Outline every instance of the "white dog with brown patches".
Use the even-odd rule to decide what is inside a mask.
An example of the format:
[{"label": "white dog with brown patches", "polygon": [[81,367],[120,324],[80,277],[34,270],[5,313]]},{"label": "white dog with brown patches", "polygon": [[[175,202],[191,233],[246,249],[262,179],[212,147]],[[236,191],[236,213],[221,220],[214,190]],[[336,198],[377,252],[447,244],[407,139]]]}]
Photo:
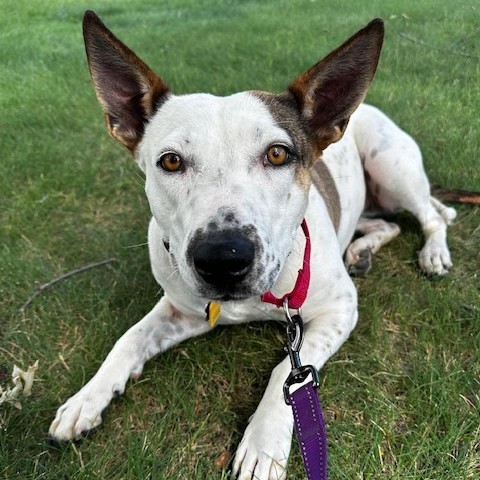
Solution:
[{"label": "white dog with brown patches", "polygon": [[[312,245],[310,290],[302,311],[307,329],[301,359],[320,368],[345,341],[357,322],[357,294],[348,272],[360,273],[368,269],[372,254],[400,232],[398,225],[367,217],[364,213],[405,209],[417,217],[427,240],[419,255],[419,266],[424,272],[442,275],[452,266],[446,240],[447,225],[456,214],[431,196],[419,149],[412,139],[376,108],[361,104],[376,69],[383,39],[383,22],[376,19],[296,80],[281,94],[252,91],[221,98],[205,94],[175,96],[158,76],[108,30],[92,11],[84,16],[85,43],[91,74],[111,135],[131,150],[146,177],[146,192],[153,216],[149,226],[148,239],[152,271],[166,293],[150,313],[120,338],[94,377],[59,409],[49,431],[55,441],[76,440],[101,423],[103,411],[113,398],[123,393],[128,377],[138,378],[147,360],[182,341],[207,332],[211,328],[205,320],[205,306],[212,300],[222,305],[219,323],[225,325],[256,320],[283,319],[282,310],[261,302],[261,295],[268,290],[279,296],[291,290],[302,262],[305,238],[300,228],[303,218],[308,223]],[[234,470],[240,479],[283,479],[290,449],[293,424],[290,408],[285,405],[281,388],[291,369],[287,358],[274,369],[264,395],[245,432],[234,461]],[[364,235],[350,243],[356,230]]]}]

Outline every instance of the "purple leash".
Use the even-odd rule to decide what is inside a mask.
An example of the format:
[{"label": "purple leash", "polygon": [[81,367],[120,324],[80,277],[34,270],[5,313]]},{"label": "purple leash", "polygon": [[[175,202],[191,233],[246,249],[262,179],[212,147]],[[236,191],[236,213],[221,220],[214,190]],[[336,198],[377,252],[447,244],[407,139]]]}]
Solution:
[{"label": "purple leash", "polygon": [[[292,407],[296,435],[300,448],[308,480],[328,480],[327,465],[327,441],[326,430],[321,408],[316,389],[319,385],[319,375],[315,367],[311,365],[302,366],[299,353],[303,340],[303,322],[299,313],[291,317],[288,306],[288,298],[283,304],[287,322],[287,344],[286,348],[292,364],[292,370],[283,387],[285,402]],[[302,383],[311,375],[313,380],[303,385],[294,392],[290,393],[290,387],[297,383]]]},{"label": "purple leash", "polygon": [[311,381],[290,395],[289,400],[293,410],[296,436],[299,444],[308,480],[327,480],[327,442],[325,426],[321,408],[318,398],[317,392]]}]

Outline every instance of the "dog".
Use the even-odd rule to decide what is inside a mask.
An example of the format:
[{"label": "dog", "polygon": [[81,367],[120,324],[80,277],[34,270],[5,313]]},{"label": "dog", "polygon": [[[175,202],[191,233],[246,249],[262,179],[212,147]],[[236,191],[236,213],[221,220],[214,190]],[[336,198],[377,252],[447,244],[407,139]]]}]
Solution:
[{"label": "dog", "polygon": [[[398,226],[370,214],[406,209],[418,219],[426,239],[418,258],[420,269],[428,274],[445,275],[452,265],[446,239],[447,228],[457,213],[431,196],[419,148],[412,138],[376,108],[362,103],[376,70],[384,35],[383,21],[376,19],[291,83],[287,90],[278,94],[252,90],[222,97],[205,94],[174,95],[166,83],[106,28],[92,11],[84,13],[84,36],[90,72],[99,102],[105,113],[108,133],[131,151],[145,176],[145,188],[152,214],[147,236],[153,274],[165,294],[147,315],[120,338],[94,377],[59,409],[48,433],[55,442],[77,440],[99,425],[110,401],[123,393],[128,378],[138,379],[147,360],[184,340],[209,332],[211,326],[205,320],[205,306],[213,302],[221,308],[218,324],[228,325],[257,320],[285,320],[282,310],[260,300],[267,290],[278,296],[291,290],[302,262],[306,241],[300,225],[306,220],[312,246],[310,287],[303,308],[305,340],[302,350],[303,362],[321,368],[346,340],[357,323],[357,293],[349,273],[360,274],[369,269],[372,254],[401,232]],[[290,371],[288,357],[274,369],[265,392],[246,429],[233,462],[234,474],[243,479],[285,478],[293,427],[292,412],[283,399],[282,386]],[[356,231],[362,235],[352,241]]]}]

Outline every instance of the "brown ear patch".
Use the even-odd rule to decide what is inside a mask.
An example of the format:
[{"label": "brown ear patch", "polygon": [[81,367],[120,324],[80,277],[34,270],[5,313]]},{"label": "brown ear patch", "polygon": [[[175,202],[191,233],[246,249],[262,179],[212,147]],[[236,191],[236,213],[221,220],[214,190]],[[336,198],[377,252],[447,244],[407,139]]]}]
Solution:
[{"label": "brown ear patch", "polygon": [[383,40],[383,20],[377,19],[371,22],[342,45],[295,80],[289,87],[289,91],[294,95],[307,122],[318,141],[318,148],[322,150],[331,143],[337,141],[342,137],[348,123],[349,118],[364,98],[377,66]]},{"label": "brown ear patch", "polygon": [[135,149],[142,136],[146,122],[167,96],[169,91],[168,86],[131,50],[125,45],[108,29],[94,12],[88,11],[84,14],[83,29],[86,52],[90,71],[98,99],[106,115],[107,127],[111,135],[132,151]]}]

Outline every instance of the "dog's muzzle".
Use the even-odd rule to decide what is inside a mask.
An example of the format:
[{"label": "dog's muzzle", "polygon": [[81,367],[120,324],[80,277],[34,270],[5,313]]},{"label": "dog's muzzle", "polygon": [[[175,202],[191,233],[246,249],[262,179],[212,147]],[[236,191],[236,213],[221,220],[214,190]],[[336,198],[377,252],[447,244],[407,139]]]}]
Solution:
[{"label": "dog's muzzle", "polygon": [[254,262],[255,254],[255,247],[253,242],[239,232],[231,231],[232,232],[211,233],[197,239],[193,248],[192,254],[194,267],[197,274],[206,282],[220,291],[226,291],[231,290],[245,278],[250,271]]}]

